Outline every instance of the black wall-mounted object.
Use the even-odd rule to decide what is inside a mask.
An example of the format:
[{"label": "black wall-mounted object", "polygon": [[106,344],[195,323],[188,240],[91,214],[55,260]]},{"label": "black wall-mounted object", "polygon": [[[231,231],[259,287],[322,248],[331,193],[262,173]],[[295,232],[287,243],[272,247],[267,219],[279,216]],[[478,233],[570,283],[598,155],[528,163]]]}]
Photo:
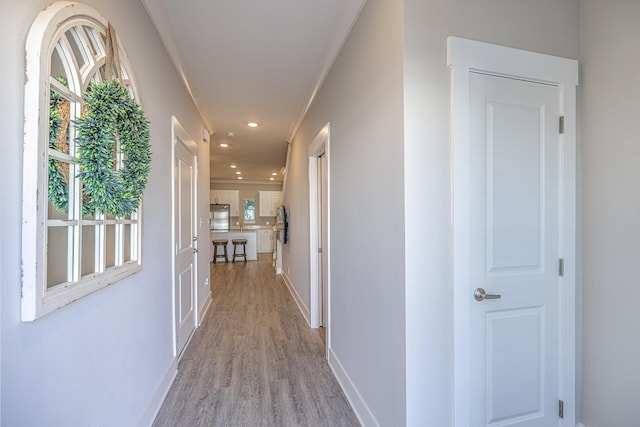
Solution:
[{"label": "black wall-mounted object", "polygon": [[284,213],[284,239],[282,243],[287,244],[289,240],[289,215],[283,207]]}]

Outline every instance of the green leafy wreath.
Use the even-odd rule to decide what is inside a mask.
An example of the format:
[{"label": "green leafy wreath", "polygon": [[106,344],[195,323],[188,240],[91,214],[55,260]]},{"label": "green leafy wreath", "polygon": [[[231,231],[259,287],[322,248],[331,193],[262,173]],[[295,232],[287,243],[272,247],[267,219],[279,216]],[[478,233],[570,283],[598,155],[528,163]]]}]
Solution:
[{"label": "green leafy wreath", "polygon": [[[88,110],[76,123],[78,134],[76,140],[78,151],[78,160],[81,170],[78,176],[84,183],[84,191],[91,199],[92,204],[101,212],[119,217],[131,214],[138,208],[147,181],[151,158],[149,138],[149,124],[144,113],[140,107],[117,81],[107,81],[91,85],[85,94]],[[114,168],[115,152],[117,142],[123,155],[122,169]]]},{"label": "green leafy wreath", "polygon": [[[104,213],[119,217],[127,216],[137,210],[147,181],[151,159],[149,136],[149,123],[141,108],[118,82],[114,80],[91,84],[85,94],[87,111],[75,122],[78,133],[76,138],[78,161],[80,172],[78,176],[83,182],[83,214],[93,212],[95,208]],[[50,161],[49,198],[56,206],[66,211],[68,204],[68,191],[58,168]],[[50,142],[59,134],[52,131],[57,122],[50,118]],[[116,148],[122,153],[122,168],[116,168]],[[54,108],[52,96],[51,108]]]}]

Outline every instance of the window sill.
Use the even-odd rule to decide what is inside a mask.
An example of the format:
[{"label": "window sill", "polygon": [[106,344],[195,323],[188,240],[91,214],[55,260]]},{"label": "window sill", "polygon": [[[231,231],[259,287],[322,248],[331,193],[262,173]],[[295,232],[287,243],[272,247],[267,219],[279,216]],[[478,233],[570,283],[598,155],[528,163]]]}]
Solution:
[{"label": "window sill", "polygon": [[142,266],[137,261],[133,261],[120,267],[113,267],[103,273],[95,274],[83,277],[80,281],[71,283],[61,284],[43,292],[40,298],[32,285],[30,290],[27,286],[23,286],[22,307],[22,321],[26,322],[33,321],[69,304],[81,298],[126,278],[142,270]]}]

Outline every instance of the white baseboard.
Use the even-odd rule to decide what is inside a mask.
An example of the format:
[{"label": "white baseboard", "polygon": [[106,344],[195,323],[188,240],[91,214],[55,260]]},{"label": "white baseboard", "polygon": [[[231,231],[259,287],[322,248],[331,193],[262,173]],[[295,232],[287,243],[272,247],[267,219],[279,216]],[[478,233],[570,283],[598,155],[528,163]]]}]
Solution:
[{"label": "white baseboard", "polygon": [[205,300],[203,304],[202,303],[202,307],[199,311],[199,315],[198,324],[199,326],[202,322],[210,307],[211,307],[212,301],[211,291],[209,291]]},{"label": "white baseboard", "polygon": [[139,418],[136,425],[140,427],[151,427],[172,384],[177,374],[177,360],[175,357],[164,375],[152,398]]},{"label": "white baseboard", "polygon": [[288,275],[283,273],[281,276],[283,280],[299,309],[306,320],[308,325],[310,325],[310,311],[302,299],[293,285]]},{"label": "white baseboard", "polygon": [[580,422],[578,422],[576,426],[577,427],[586,427],[585,425]]},{"label": "white baseboard", "polygon": [[339,383],[358,419],[363,427],[380,427],[379,423],[360,394],[336,355],[331,348],[329,350],[329,365]]}]

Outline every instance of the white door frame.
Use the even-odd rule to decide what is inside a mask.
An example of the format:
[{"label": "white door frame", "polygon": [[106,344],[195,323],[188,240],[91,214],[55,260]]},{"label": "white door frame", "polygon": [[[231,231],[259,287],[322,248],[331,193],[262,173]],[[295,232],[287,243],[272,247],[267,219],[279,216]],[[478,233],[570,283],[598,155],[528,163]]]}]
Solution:
[{"label": "white door frame", "polygon": [[[321,267],[318,262],[318,248],[321,237],[318,232],[319,227],[318,200],[318,157],[324,153],[327,161],[327,204],[326,211],[329,212],[330,188],[330,158],[329,154],[330,144],[330,126],[328,122],[310,144],[307,151],[309,159],[309,200],[310,246],[310,327],[315,328],[320,327],[322,322],[322,305],[321,288],[318,283],[318,279]],[[327,303],[326,336],[327,348],[330,341],[330,262],[330,232],[330,215],[327,219],[327,239],[326,246],[323,250],[327,261],[327,270],[321,273],[326,277],[327,289]]]},{"label": "white door frame", "polygon": [[576,423],[575,365],[576,361],[576,118],[576,87],[578,83],[578,62],[574,60],[536,53],[448,36],[448,65],[451,69],[452,135],[452,187],[453,265],[454,383],[454,427],[470,426],[470,349],[469,340],[470,336],[469,311],[472,299],[469,293],[469,131],[469,72],[476,72],[554,85],[560,89],[560,114],[564,116],[564,134],[560,135],[561,153],[561,239],[560,255],[564,260],[564,275],[561,281],[561,365],[560,394],[564,402],[564,425],[574,427]]},{"label": "white door frame", "polygon": [[[178,357],[178,342],[177,331],[179,323],[178,314],[176,308],[176,265],[175,261],[176,255],[176,205],[175,182],[176,178],[175,173],[175,166],[176,144],[182,141],[187,149],[194,156],[194,186],[193,211],[193,216],[194,232],[199,239],[197,234],[199,229],[197,220],[198,168],[198,147],[195,141],[184,128],[175,116],[172,116],[171,127],[172,136],[171,155],[172,210],[172,238],[171,249],[172,271],[172,301],[173,351],[174,357]],[[193,268],[195,277],[193,278],[194,330],[198,325],[199,320],[198,281],[198,258],[196,253],[193,254]],[[196,240],[195,244],[196,250],[199,244]]]}]

